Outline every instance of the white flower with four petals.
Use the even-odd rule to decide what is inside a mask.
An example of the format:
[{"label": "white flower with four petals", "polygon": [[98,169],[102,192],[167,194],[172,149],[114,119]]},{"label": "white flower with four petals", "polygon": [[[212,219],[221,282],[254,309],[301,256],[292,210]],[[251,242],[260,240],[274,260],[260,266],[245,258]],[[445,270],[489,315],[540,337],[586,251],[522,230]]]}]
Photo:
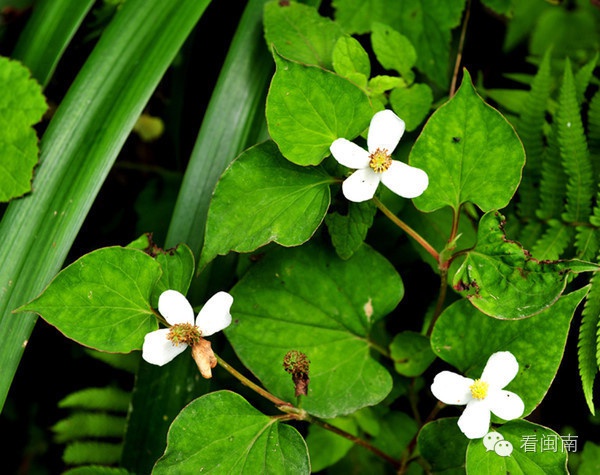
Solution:
[{"label": "white flower with four petals", "polygon": [[356,171],[342,183],[342,189],[344,196],[349,200],[355,202],[362,202],[373,198],[380,181],[393,192],[405,198],[413,198],[422,194],[428,186],[428,175],[422,170],[408,165],[402,162],[391,159],[391,154],[398,144],[405,130],[405,123],[392,110],[383,110],[374,115],[370,124],[367,140],[368,151],[356,144],[344,138],[340,138],[334,141],[330,147],[331,154],[339,163]]},{"label": "white flower with four petals", "polygon": [[519,418],[524,413],[524,403],[517,394],[503,389],[511,382],[518,373],[519,365],[513,354],[507,351],[493,353],[488,360],[480,379],[474,380],[449,371],[443,371],[435,376],[431,389],[435,397],[445,404],[456,405],[467,405],[458,421],[458,425],[462,432],[470,439],[483,438],[489,431],[491,413],[504,420]]},{"label": "white flower with four petals", "polygon": [[194,310],[184,295],[174,290],[167,290],[160,295],[158,305],[159,312],[171,326],[148,333],[145,337],[142,350],[143,359],[149,363],[161,366],[171,361],[189,346],[196,347],[197,342],[205,342],[210,354],[210,343],[205,341],[203,337],[209,336],[229,326],[232,320],[230,309],[234,298],[226,292],[219,292],[209,299],[199,312],[198,316],[194,320]]}]

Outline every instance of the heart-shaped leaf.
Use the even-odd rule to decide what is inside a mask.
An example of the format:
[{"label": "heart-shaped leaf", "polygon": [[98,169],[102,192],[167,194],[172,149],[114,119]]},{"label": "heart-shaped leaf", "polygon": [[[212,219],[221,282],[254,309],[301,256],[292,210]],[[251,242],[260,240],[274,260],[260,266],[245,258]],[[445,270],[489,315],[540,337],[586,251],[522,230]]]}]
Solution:
[{"label": "heart-shaped leaf", "polygon": [[399,276],[391,264],[375,251],[364,245],[348,260],[341,260],[334,252],[315,245],[305,245],[299,248],[278,249],[256,264],[230,292],[234,297],[232,312],[235,321],[225,332],[241,360],[262,382],[271,392],[286,400],[294,400],[294,385],[290,376],[281,368],[284,357],[291,349],[304,353],[310,361],[308,396],[304,398],[302,407],[310,413],[321,417],[330,418],[353,412],[365,406],[377,404],[388,394],[392,387],[391,375],[371,356],[370,331],[372,324],[393,310],[403,296],[403,286]]},{"label": "heart-shaped leaf", "polygon": [[334,181],[321,168],[296,166],[283,158],[273,142],[269,141],[248,149],[234,161],[219,180],[210,204],[206,227],[205,241],[199,264],[200,269],[219,254],[224,255],[231,251],[250,252],[270,242],[275,242],[285,246],[297,246],[307,241],[322,222],[330,203],[330,184]]},{"label": "heart-shaped leaf", "polygon": [[262,414],[239,395],[228,391],[218,391],[201,397],[193,401],[183,409],[173,422],[169,430],[165,454],[158,460],[152,472],[155,475],[173,475],[206,473],[247,474],[267,473],[296,475],[310,473],[310,463],[306,443],[295,428],[279,422],[279,418]]},{"label": "heart-shaped leaf", "polygon": [[29,303],[21,307],[16,311],[31,311],[37,313],[68,337],[83,345],[103,351],[124,353],[141,348],[145,334],[157,329],[158,324],[154,313],[149,303],[151,294],[161,275],[161,268],[159,263],[149,255],[136,249],[117,247],[109,247],[97,250],[85,255],[61,271],[51,282],[41,295]]},{"label": "heart-shaped leaf", "polygon": [[448,205],[456,211],[463,203],[472,202],[485,211],[503,208],[508,204],[520,182],[525,159],[524,149],[514,129],[500,113],[484,102],[475,90],[468,73],[465,69],[461,86],[454,96],[431,116],[411,151],[409,159],[411,165],[425,170],[429,177],[429,187],[421,196],[414,199],[414,205],[422,211],[431,212]]},{"label": "heart-shaped leaf", "polygon": [[329,147],[338,138],[353,139],[366,129],[374,113],[368,97],[363,90],[348,80],[336,74],[317,67],[303,65],[286,59],[275,53],[276,71],[273,77],[267,99],[266,112],[268,127],[271,138],[277,143],[282,154],[291,162],[301,165],[317,165],[330,154]]}]

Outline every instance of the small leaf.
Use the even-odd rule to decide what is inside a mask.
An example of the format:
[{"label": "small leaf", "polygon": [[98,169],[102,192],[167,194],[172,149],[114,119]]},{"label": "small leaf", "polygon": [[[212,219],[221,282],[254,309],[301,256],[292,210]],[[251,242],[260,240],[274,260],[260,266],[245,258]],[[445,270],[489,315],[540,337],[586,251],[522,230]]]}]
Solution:
[{"label": "small leaf", "polygon": [[390,103],[396,114],[404,120],[406,124],[406,130],[409,131],[415,130],[427,116],[431,108],[433,101],[433,93],[430,87],[426,84],[414,84],[409,88],[397,88],[393,89],[390,95]]},{"label": "small leaf", "polygon": [[195,266],[193,253],[189,247],[185,244],[180,244],[172,249],[162,250],[156,255],[155,259],[160,264],[162,271],[161,277],[154,289],[151,298],[151,303],[154,308],[158,308],[158,299],[163,291],[171,289],[176,290],[186,296],[194,273]]},{"label": "small leaf", "polygon": [[469,441],[461,432],[457,424],[458,418],[442,418],[425,424],[420,431],[417,440],[420,453],[430,463],[433,474],[442,473],[448,475],[456,475],[465,473],[465,456]]},{"label": "small leaf", "polygon": [[428,121],[412,149],[409,159],[411,165],[425,170],[429,176],[429,187],[421,196],[414,199],[414,205],[422,211],[429,212],[447,205],[456,210],[464,203],[472,202],[485,211],[503,208],[509,203],[520,181],[525,159],[524,149],[513,128],[500,113],[485,103],[475,91],[469,75],[466,69],[462,84],[455,96],[433,114]]},{"label": "small leaf", "polygon": [[240,155],[225,172],[217,184],[209,209],[206,227],[205,240],[199,263],[200,269],[219,254],[224,255],[230,251],[250,252],[270,242],[275,242],[284,246],[296,246],[308,241],[324,218],[330,203],[330,184],[333,180],[320,168],[295,166],[282,157],[274,143],[269,141],[251,148]]},{"label": "small leaf", "polygon": [[154,475],[211,473],[244,474],[271,473],[297,475],[310,473],[310,464],[306,443],[294,427],[280,423],[277,417],[267,416],[258,411],[239,395],[228,391],[217,391],[198,398],[186,406],[174,420],[169,431],[165,454],[158,460],[152,472]]},{"label": "small leaf", "polygon": [[13,198],[21,196],[31,190],[31,182],[33,174],[33,169],[38,160],[38,141],[35,131],[31,126],[40,121],[47,108],[46,103],[39,84],[31,78],[29,70],[17,61],[0,57],[0,89],[11,93],[3,93],[0,100],[0,143],[2,147],[2,154],[0,158],[0,202],[6,202]]},{"label": "small leaf", "polygon": [[[336,73],[351,80],[361,78],[361,87],[365,86],[370,75],[371,69],[370,62],[368,54],[357,40],[351,37],[345,36],[339,38],[335,45],[333,52],[333,65]],[[364,80],[364,86],[362,83]]]},{"label": "small leaf", "polygon": [[[466,464],[466,471],[468,475],[477,475],[483,473],[494,474],[529,475],[562,475],[567,473],[567,452],[559,435],[550,429],[527,421],[517,420],[506,423],[498,431],[504,439],[495,442],[502,445],[504,449],[494,446],[494,450],[488,450],[481,439],[472,440],[469,444],[467,451]],[[553,440],[556,450],[542,450],[542,443],[550,444]],[[524,443],[533,444],[534,451],[529,445],[527,451],[524,447]]]},{"label": "small leaf", "polygon": [[403,295],[403,285],[393,266],[377,252],[364,245],[348,260],[340,260],[335,253],[317,245],[308,244],[301,247],[276,250],[254,265],[232,289],[234,323],[224,331],[240,359],[262,382],[269,391],[288,401],[294,400],[294,385],[282,366],[284,355],[292,349],[306,354],[310,361],[310,387],[302,407],[309,412],[320,417],[329,418],[351,413],[363,407],[376,404],[385,398],[393,386],[390,375],[371,355],[369,336],[372,325],[394,309]]},{"label": "small leaf", "polygon": [[160,277],[161,269],[159,263],[145,253],[138,250],[118,247],[110,247],[97,250],[85,255],[61,271],[51,282],[41,295],[29,303],[16,310],[37,312],[49,323],[57,328],[66,336],[82,344],[102,351],[126,353],[136,349],[140,349],[145,335],[157,329],[158,324],[154,313],[149,303],[151,293]]},{"label": "small leaf", "polygon": [[373,50],[379,62],[385,69],[397,71],[409,84],[414,80],[414,74],[412,70],[416,62],[417,54],[412,44],[408,38],[386,24],[375,22],[372,25],[371,42]]},{"label": "small leaf", "polygon": [[[585,287],[560,298],[552,307],[527,319],[508,321],[488,317],[469,304],[466,300],[459,300],[448,307],[440,316],[431,335],[432,349],[440,358],[454,366],[468,377],[479,378],[489,357],[497,351],[510,351],[517,359],[519,366],[519,372],[506,388],[520,396],[525,404],[524,418],[531,413],[544,398],[557,372],[562,359],[571,322],[574,312],[590,288]],[[539,356],[543,348],[543,357]]]},{"label": "small leaf", "polygon": [[267,99],[266,112],[269,133],[285,157],[292,162],[301,165],[317,165],[330,153],[329,148],[333,141],[339,138],[353,139],[366,129],[373,115],[373,111],[368,96],[354,84],[338,75],[317,67],[301,65],[275,54],[276,72],[273,77]]},{"label": "small leaf", "polygon": [[539,312],[552,305],[565,289],[568,273],[575,273],[599,270],[597,265],[576,260],[566,261],[539,261],[531,257],[518,242],[507,240],[503,228],[503,218],[498,212],[489,212],[482,217],[479,224],[478,237],[476,247],[467,253],[466,258],[454,276],[453,283],[454,287],[482,312],[494,317],[504,319],[515,319],[524,318]]},{"label": "small leaf", "polygon": [[336,41],[344,35],[342,28],[336,23],[328,18],[322,17],[314,7],[292,1],[285,5],[275,1],[265,3],[264,12],[264,27],[266,40],[269,46],[273,45],[280,54],[292,60],[307,64],[320,66],[331,70],[332,64],[332,55]]},{"label": "small leaf", "polygon": [[351,257],[356,250],[360,248],[373,222],[377,209],[370,201],[361,203],[348,202],[348,212],[345,216],[336,212],[327,215],[325,219],[329,233],[337,253],[342,259],[347,259]]},{"label": "small leaf", "polygon": [[421,375],[435,359],[436,355],[431,351],[431,347],[429,339],[421,334],[409,331],[405,331],[396,335],[390,345],[390,349],[391,357],[394,361],[395,368],[398,373],[410,377],[415,377]]},{"label": "small leaf", "polygon": [[86,412],[72,414],[67,418],[61,420],[52,427],[57,442],[62,443],[76,439],[109,437],[120,438],[124,436],[127,421],[124,416],[117,416],[104,413]]}]

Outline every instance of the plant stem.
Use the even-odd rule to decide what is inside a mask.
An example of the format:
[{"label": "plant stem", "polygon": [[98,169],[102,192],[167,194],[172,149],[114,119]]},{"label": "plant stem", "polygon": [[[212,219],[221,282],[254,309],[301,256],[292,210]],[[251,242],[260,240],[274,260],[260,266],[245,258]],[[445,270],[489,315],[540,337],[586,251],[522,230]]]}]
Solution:
[{"label": "plant stem", "polygon": [[243,384],[256,392],[268,400],[272,402],[277,406],[289,406],[294,407],[291,403],[281,400],[253,382],[243,375],[217,355],[215,354],[218,363],[233,376],[237,379]]},{"label": "plant stem", "polygon": [[471,4],[471,0],[468,0],[462,26],[461,35],[459,41],[456,59],[450,88],[449,93],[449,97],[453,96],[456,90],[456,86],[458,75],[459,68],[462,61],[462,55],[464,47],[467,25],[469,21],[470,15]]},{"label": "plant stem", "polygon": [[390,463],[396,469],[400,469],[401,465],[400,461],[397,460],[392,457],[366,441],[336,427],[320,419],[307,415],[305,419],[308,422],[313,423],[325,429],[335,433],[351,441],[356,444],[361,446],[372,452],[374,454]]},{"label": "plant stem", "polygon": [[373,196],[373,200],[376,206],[395,224],[410,236],[418,243],[438,262],[439,260],[439,254],[425,239],[409,226],[401,220],[393,213],[377,198]]}]

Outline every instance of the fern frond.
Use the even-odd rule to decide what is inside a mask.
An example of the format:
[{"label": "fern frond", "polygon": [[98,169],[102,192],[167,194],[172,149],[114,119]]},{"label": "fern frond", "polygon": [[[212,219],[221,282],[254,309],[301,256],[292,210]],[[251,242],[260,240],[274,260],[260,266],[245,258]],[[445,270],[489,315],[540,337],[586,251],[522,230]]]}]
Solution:
[{"label": "fern frond", "polygon": [[577,257],[582,260],[589,261],[593,260],[597,256],[600,251],[600,241],[599,230],[593,227],[587,226],[576,226],[576,233],[575,246],[577,253]]},{"label": "fern frond", "polygon": [[67,446],[63,455],[64,464],[71,465],[97,464],[108,465],[118,463],[120,459],[122,450],[122,444],[115,444],[100,442],[75,442]]},{"label": "fern frond", "polygon": [[597,350],[598,346],[597,337],[597,332],[600,322],[600,284],[597,273],[590,281],[591,288],[587,296],[583,312],[583,316],[579,331],[578,351],[579,369],[585,399],[592,415],[595,411],[593,400],[593,388],[595,379],[599,369],[597,358]]},{"label": "fern frond", "polygon": [[540,197],[537,185],[540,181],[541,175],[542,158],[544,150],[544,132],[545,118],[548,102],[553,84],[550,65],[550,55],[549,50],[545,55],[533,80],[531,88],[522,105],[520,117],[517,126],[517,131],[524,145],[527,159],[519,192],[521,198],[518,207],[519,215],[523,217],[533,217],[538,206]]},{"label": "fern frond", "polygon": [[536,212],[538,219],[547,220],[554,218],[559,218],[564,208],[564,202],[566,198],[566,175],[562,166],[560,152],[557,137],[557,126],[555,122],[548,137],[548,146],[545,151],[543,158],[540,185],[540,207]]},{"label": "fern frond", "polygon": [[571,243],[574,235],[572,226],[568,226],[557,220],[552,220],[548,223],[549,226],[543,235],[538,241],[531,251],[534,258],[541,260],[556,260],[560,258]]},{"label": "fern frond", "polygon": [[66,418],[61,420],[52,427],[57,442],[62,443],[72,440],[86,438],[119,437],[123,437],[126,425],[126,418],[121,416],[116,416],[103,413],[98,413],[83,412],[73,414]]},{"label": "fern frond", "polygon": [[103,388],[87,388],[70,394],[57,403],[59,408],[71,408],[93,410],[101,410],[117,412],[127,412],[131,398],[131,393],[127,392],[115,387],[107,387]]},{"label": "fern frond", "polygon": [[565,70],[561,87],[558,108],[555,119],[557,123],[558,140],[563,167],[568,178],[567,185],[567,198],[566,209],[562,216],[565,221],[574,223],[587,221],[591,211],[594,178],[582,122],[576,89],[570,63],[567,58],[565,65]]}]

